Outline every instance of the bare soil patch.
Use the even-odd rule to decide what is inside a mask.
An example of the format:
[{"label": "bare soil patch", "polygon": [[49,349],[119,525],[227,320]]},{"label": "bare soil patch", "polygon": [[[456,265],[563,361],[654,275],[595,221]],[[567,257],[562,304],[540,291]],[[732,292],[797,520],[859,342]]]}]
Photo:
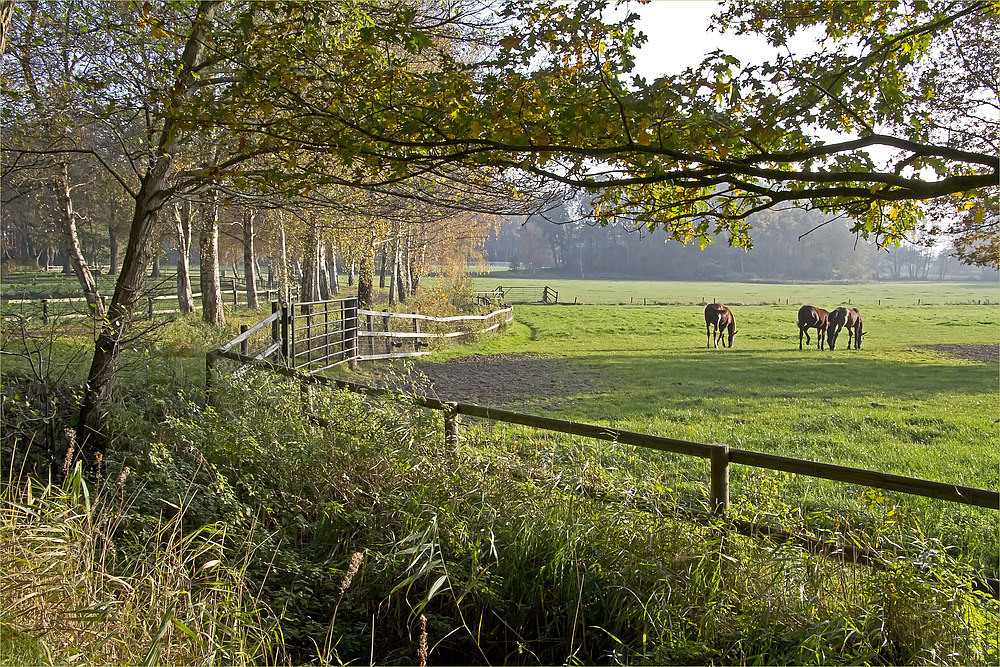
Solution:
[{"label": "bare soil patch", "polygon": [[917,346],[918,347],[944,353],[964,359],[978,362],[996,364],[1000,363],[1000,344],[929,344]]},{"label": "bare soil patch", "polygon": [[382,372],[374,377],[379,384],[408,390],[432,398],[491,406],[517,407],[528,401],[536,403],[540,397],[551,396],[554,400],[590,391],[596,386],[605,384],[597,372],[568,363],[561,359],[521,354],[502,354],[498,355],[477,355],[459,358],[444,362],[425,364],[412,368],[402,377],[392,377]]}]

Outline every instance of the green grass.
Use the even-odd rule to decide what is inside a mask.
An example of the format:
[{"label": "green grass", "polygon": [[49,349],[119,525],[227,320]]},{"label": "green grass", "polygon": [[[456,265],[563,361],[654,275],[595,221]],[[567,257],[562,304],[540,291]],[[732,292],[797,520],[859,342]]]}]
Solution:
[{"label": "green grass", "polygon": [[[313,409],[333,422],[323,429],[301,414],[299,386],[262,372],[225,387],[218,409],[201,409],[205,351],[267,314],[240,310],[223,331],[204,326],[195,316],[175,321],[147,346],[127,350],[109,425],[114,449],[104,461],[103,483],[90,491],[103,515],[82,506],[79,474],[34,496],[47,513],[25,514],[25,485],[3,487],[0,507],[0,574],[18,585],[0,585],[0,664],[137,661],[153,656],[174,662],[415,663],[425,616],[431,664],[638,664],[996,664],[997,603],[970,591],[972,577],[996,573],[998,513],[733,466],[731,514],[826,540],[876,549],[882,569],[852,566],[777,540],[744,538],[714,523],[688,519],[705,500],[707,464],[609,443],[468,420],[460,444],[445,447],[440,416],[401,400],[374,401],[355,395],[314,390]],[[918,348],[934,342],[996,343],[999,307],[862,306],[869,334],[863,350],[798,350],[794,304],[735,308],[740,333],[732,350],[707,350],[701,307],[515,306],[516,322],[502,335],[434,353],[433,362],[469,354],[527,354],[553,356],[596,381],[575,395],[527,396],[510,407],[535,413],[995,489],[997,485],[997,369]],[[24,392],[25,405],[5,403],[3,438],[5,473],[10,441],[41,443],[31,430],[42,422]],[[66,451],[58,428],[57,467]],[[346,574],[362,553],[352,584]]]},{"label": "green grass", "polygon": [[692,304],[717,301],[726,304],[780,304],[797,305],[809,303],[823,307],[851,304],[857,306],[939,304],[988,302],[996,305],[1000,299],[1000,291],[996,282],[982,281],[929,282],[925,281],[854,284],[803,284],[613,280],[589,280],[518,276],[511,277],[506,271],[498,271],[491,275],[475,277],[474,282],[476,290],[491,290],[500,285],[507,287],[547,285],[559,293],[559,302],[565,304],[578,303],[596,305],[641,305],[668,304]]},{"label": "green grass", "polygon": [[[795,306],[734,306],[739,331],[733,350],[707,349],[703,309],[697,306],[616,307],[602,306],[515,306],[516,322],[505,335],[436,353],[426,363],[471,354],[538,354],[560,358],[568,371],[579,370],[599,379],[578,394],[524,396],[512,409],[704,443],[726,443],[733,447],[993,490],[1000,488],[1000,452],[997,421],[998,369],[995,364],[974,363],[918,346],[939,343],[995,344],[1000,338],[1000,306],[869,306],[862,308],[867,333],[862,350],[830,350],[798,349]],[[897,494],[897,501],[928,515],[942,538],[965,548],[980,564],[996,575],[998,519],[997,512]],[[783,502],[810,510],[853,506],[865,489],[796,477],[783,489]],[[657,457],[680,479],[708,480],[703,462],[686,458],[648,454]],[[733,499],[753,499],[760,475],[738,466],[732,472]]]}]

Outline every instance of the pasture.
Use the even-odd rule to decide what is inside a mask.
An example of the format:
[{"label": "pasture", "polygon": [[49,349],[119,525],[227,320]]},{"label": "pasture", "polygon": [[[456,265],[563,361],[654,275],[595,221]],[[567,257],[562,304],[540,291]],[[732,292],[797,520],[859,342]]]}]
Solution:
[{"label": "pasture", "polygon": [[[964,359],[927,346],[946,344],[995,345],[1000,338],[1000,307],[993,305],[958,306],[890,305],[911,298],[910,286],[897,286],[899,293],[887,293],[881,285],[884,306],[860,305],[867,333],[861,350],[846,349],[846,338],[836,352],[797,348],[796,304],[733,306],[738,332],[733,349],[707,349],[702,306],[517,306],[515,323],[504,336],[438,352],[426,370],[433,376],[433,362],[485,354],[479,376],[482,382],[490,382],[489,359],[496,359],[505,369],[501,381],[508,390],[495,396],[497,406],[704,443],[720,442],[739,448],[993,490],[998,489],[998,364]],[[734,502],[782,506],[786,511],[856,511],[873,496],[863,488],[736,468],[732,480]],[[931,531],[947,543],[958,543],[996,577],[998,513],[896,494],[893,499],[926,519]],[[657,458],[679,489],[698,495],[707,477],[702,461],[643,452],[636,455]],[[736,294],[732,301],[775,301],[780,285],[749,297],[738,293],[742,286],[720,285],[717,292]],[[821,297],[827,286],[795,286],[805,299],[833,307],[838,301]],[[550,359],[548,384],[531,381],[538,356]],[[947,285],[925,290],[926,298],[943,301],[960,296]],[[691,285],[655,285],[660,294],[690,295]],[[599,295],[605,287],[577,285],[581,293]],[[531,389],[518,391],[519,377]]]},{"label": "pasture", "polygon": [[676,305],[717,302],[728,305],[751,304],[793,304],[812,303],[821,307],[851,304],[855,306],[988,303],[996,305],[1000,299],[996,281],[895,282],[852,284],[739,283],[729,282],[552,279],[547,277],[533,277],[497,269],[492,274],[475,276],[474,282],[476,290],[491,290],[500,285],[507,287],[547,285],[559,293],[559,302],[565,304],[577,303],[591,305],[644,305],[668,304]]}]

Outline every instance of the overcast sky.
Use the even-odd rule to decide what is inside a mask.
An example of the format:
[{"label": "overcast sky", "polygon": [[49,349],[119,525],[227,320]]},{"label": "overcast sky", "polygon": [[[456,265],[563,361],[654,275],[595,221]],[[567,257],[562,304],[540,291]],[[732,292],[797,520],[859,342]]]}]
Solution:
[{"label": "overcast sky", "polygon": [[[636,56],[636,72],[650,80],[667,73],[676,73],[701,62],[706,54],[720,48],[741,60],[744,65],[762,63],[775,53],[763,37],[752,35],[739,36],[729,33],[722,35],[708,29],[710,16],[719,10],[720,3],[713,0],[654,0],[644,5],[634,1],[626,3],[627,8],[641,16],[637,27],[650,38]],[[811,51],[814,47],[814,38],[822,32],[813,28],[790,41],[790,47],[801,52]]]}]

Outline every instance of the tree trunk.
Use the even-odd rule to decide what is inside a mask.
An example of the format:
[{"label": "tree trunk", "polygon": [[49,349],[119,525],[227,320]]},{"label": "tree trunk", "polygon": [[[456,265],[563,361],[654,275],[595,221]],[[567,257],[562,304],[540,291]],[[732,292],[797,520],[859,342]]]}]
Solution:
[{"label": "tree trunk", "polygon": [[179,308],[182,314],[188,314],[194,311],[195,307],[190,278],[190,251],[192,240],[191,213],[189,201],[182,204],[175,204],[173,209],[176,226],[178,251],[177,270],[177,291]]},{"label": "tree trunk", "polygon": [[384,289],[386,286],[386,281],[387,255],[388,253],[387,244],[383,244],[379,254],[380,261],[379,280],[380,289]]},{"label": "tree trunk", "polygon": [[278,217],[279,215],[280,238],[281,254],[280,279],[283,301],[286,305],[290,303],[290,283],[288,273],[288,262],[285,229],[283,222],[283,213],[279,208]]},{"label": "tree trunk", "polygon": [[369,309],[373,306],[374,290],[374,268],[375,252],[374,241],[370,241],[368,252],[362,254],[358,261],[357,295],[359,308]]},{"label": "tree trunk", "polygon": [[158,248],[154,253],[153,260],[151,270],[151,278],[161,278],[160,259],[160,253]]},{"label": "tree trunk", "polygon": [[356,260],[352,257],[349,267],[348,278],[348,287],[352,287],[355,283],[356,269]]},{"label": "tree trunk", "polygon": [[331,284],[325,243],[320,243],[317,254],[317,270],[319,293],[320,300],[331,300]]},{"label": "tree trunk", "polygon": [[225,317],[222,298],[218,250],[219,232],[217,195],[213,193],[211,203],[201,204],[201,224],[199,233],[200,271],[202,298],[202,318],[206,323],[217,326],[225,325]]},{"label": "tree trunk", "polygon": [[255,238],[254,217],[254,211],[247,208],[244,212],[243,229],[243,256],[248,308],[255,309],[259,307],[259,303],[256,290],[257,276],[257,270],[254,243]]},{"label": "tree trunk", "polygon": [[304,302],[309,302],[319,300],[319,232],[315,226],[310,226],[306,243],[306,253],[303,259],[300,300]]},{"label": "tree trunk", "polygon": [[64,161],[61,165],[61,224],[66,250],[66,254],[81,285],[91,311],[98,317],[103,317],[105,311],[103,301],[98,291],[96,283],[86,260],[81,251],[76,222],[76,217],[72,203],[67,165]]},{"label": "tree trunk", "polygon": [[390,247],[386,247],[385,253],[390,256],[388,260],[389,264],[389,286],[388,301],[391,306],[396,304],[397,300],[397,289],[399,265],[399,245],[397,236],[394,233]]},{"label": "tree trunk", "polygon": [[335,243],[330,246],[330,255],[329,259],[331,283],[331,290],[334,295],[339,295],[340,291],[340,284],[338,272],[337,253],[337,247]]},{"label": "tree trunk", "polygon": [[405,303],[407,299],[407,286],[405,256],[405,238],[402,231],[402,225],[400,222],[400,228],[395,246],[395,252],[393,276],[393,280],[396,285],[397,297],[399,303]]},{"label": "tree trunk", "polygon": [[[114,293],[101,330],[95,343],[95,351],[82,398],[76,436],[84,459],[91,465],[105,450],[107,443],[103,430],[105,406],[110,397],[122,344],[131,329],[130,311],[139,298],[151,258],[155,216],[167,195],[167,179],[173,164],[174,147],[179,134],[178,121],[169,118],[161,129],[158,146],[141,179],[129,232],[129,239]],[[171,97],[180,98],[188,88],[207,42],[205,28],[212,23],[220,3],[206,0],[198,5],[199,20],[195,22],[181,58],[182,66],[176,85],[171,88]]]},{"label": "tree trunk", "polygon": [[108,232],[110,256],[108,273],[107,275],[112,276],[117,275],[119,270],[119,246],[118,235],[115,222],[113,221],[108,226]]}]

